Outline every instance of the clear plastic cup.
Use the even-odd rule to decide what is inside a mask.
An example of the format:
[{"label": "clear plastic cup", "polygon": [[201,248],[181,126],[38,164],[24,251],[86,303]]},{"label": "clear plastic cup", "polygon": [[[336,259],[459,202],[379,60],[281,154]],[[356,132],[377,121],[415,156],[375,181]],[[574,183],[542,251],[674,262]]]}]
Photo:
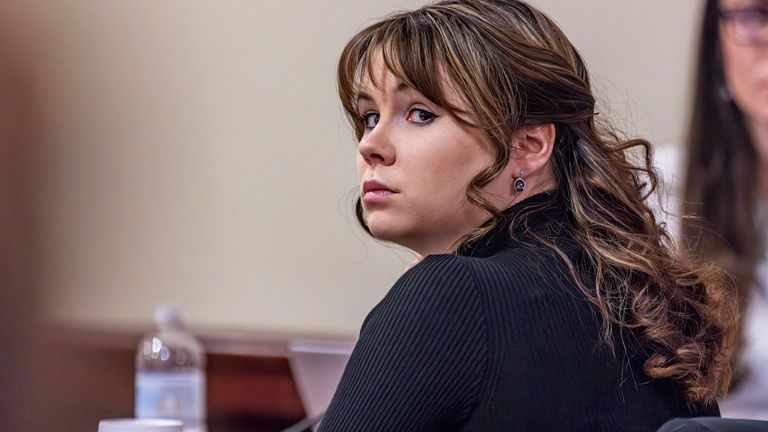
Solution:
[{"label": "clear plastic cup", "polygon": [[100,420],[99,425],[98,432],[183,432],[183,424],[180,420],[158,419],[133,419],[128,418],[124,419],[114,419]]}]

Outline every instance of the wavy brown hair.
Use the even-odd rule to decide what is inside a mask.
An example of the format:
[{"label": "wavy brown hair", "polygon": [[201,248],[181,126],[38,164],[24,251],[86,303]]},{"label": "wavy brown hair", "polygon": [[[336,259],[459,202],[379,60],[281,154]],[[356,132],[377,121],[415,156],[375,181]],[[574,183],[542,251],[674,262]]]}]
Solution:
[{"label": "wavy brown hair", "polygon": [[[510,158],[510,137],[521,126],[555,123],[557,136],[550,162],[558,189],[544,203],[523,207],[510,225],[524,224],[529,215],[565,204],[568,210],[567,227],[571,237],[584,248],[591,270],[596,276],[594,283],[584,283],[578,276],[582,263],[572,262],[551,236],[534,232],[530,233],[565,261],[576,284],[601,313],[606,343],[611,343],[615,328],[631,331],[649,355],[644,365],[645,374],[654,378],[671,378],[681,385],[690,401],[708,403],[726,390],[730,377],[728,347],[736,316],[730,290],[716,269],[687,262],[673,254],[666,228],[658,223],[646,199],[656,189],[657,175],[652,166],[650,142],[639,139],[624,140],[610,127],[596,122],[595,102],[584,61],[556,24],[544,14],[519,0],[446,0],[417,10],[393,14],[355,34],[343,51],[338,68],[339,96],[359,139],[365,131],[357,113],[357,95],[364,73],[375,83],[372,67],[374,56],[382,56],[385,66],[399,79],[451,113],[459,122],[484,131],[494,162],[476,176],[466,190],[469,201],[494,215],[493,221],[459,243],[457,249],[500,223],[499,211],[482,197],[482,188],[503,170]],[[445,81],[460,94],[460,104],[449,102]],[[358,219],[366,225],[359,200],[357,204]]]},{"label": "wavy brown hair", "polygon": [[[755,146],[745,125],[743,113],[727,94],[725,77],[722,63],[719,24],[719,5],[717,0],[708,0],[704,8],[699,47],[691,117],[687,139],[685,180],[682,207],[683,213],[691,216],[682,219],[682,231],[685,245],[695,253],[718,264],[734,277],[739,304],[744,310],[753,290],[764,289],[755,274],[758,261],[765,247],[755,217],[759,189],[753,184],[759,176],[759,159]],[[743,332],[740,327],[736,348],[736,358],[743,340]],[[737,371],[740,376],[749,371]]]}]

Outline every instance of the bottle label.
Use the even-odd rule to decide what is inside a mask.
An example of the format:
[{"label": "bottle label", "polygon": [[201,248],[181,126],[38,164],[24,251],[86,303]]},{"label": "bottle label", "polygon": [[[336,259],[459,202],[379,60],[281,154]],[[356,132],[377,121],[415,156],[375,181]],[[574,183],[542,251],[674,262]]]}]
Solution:
[{"label": "bottle label", "polygon": [[198,420],[205,419],[205,378],[202,370],[194,370],[190,371],[165,372],[149,371],[138,371],[136,375],[136,398],[135,413],[137,418],[170,418],[192,423]]}]

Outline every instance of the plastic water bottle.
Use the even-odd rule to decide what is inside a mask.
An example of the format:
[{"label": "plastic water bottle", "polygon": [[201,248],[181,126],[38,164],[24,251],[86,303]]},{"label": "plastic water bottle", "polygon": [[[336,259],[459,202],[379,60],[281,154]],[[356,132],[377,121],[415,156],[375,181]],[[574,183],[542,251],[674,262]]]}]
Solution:
[{"label": "plastic water bottle", "polygon": [[205,432],[206,406],[205,353],[201,343],[185,330],[178,309],[170,306],[158,306],[155,311],[155,321],[158,331],[144,336],[139,344],[136,357],[135,402],[135,417],[140,418],[163,418],[183,420],[185,432]]}]

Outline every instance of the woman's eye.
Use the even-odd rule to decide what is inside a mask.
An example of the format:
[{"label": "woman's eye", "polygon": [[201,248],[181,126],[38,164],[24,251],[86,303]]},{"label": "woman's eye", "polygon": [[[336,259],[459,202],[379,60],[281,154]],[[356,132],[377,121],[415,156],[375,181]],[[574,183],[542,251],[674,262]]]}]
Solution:
[{"label": "woman's eye", "polygon": [[361,115],[360,119],[362,123],[366,129],[373,129],[378,123],[380,118],[380,114],[375,112],[368,112]]},{"label": "woman's eye", "polygon": [[437,117],[435,114],[423,109],[414,108],[409,111],[407,118],[408,121],[419,124],[425,124],[429,123]]},{"label": "woman's eye", "polygon": [[762,7],[755,7],[751,8],[747,8],[742,11],[742,19],[750,20],[758,22],[765,22],[768,17],[768,10]]},{"label": "woman's eye", "polygon": [[738,25],[744,28],[743,30],[754,30],[758,27],[765,26],[768,21],[768,10],[764,7],[757,6],[753,7],[749,7],[741,9],[732,10],[732,15]]}]

